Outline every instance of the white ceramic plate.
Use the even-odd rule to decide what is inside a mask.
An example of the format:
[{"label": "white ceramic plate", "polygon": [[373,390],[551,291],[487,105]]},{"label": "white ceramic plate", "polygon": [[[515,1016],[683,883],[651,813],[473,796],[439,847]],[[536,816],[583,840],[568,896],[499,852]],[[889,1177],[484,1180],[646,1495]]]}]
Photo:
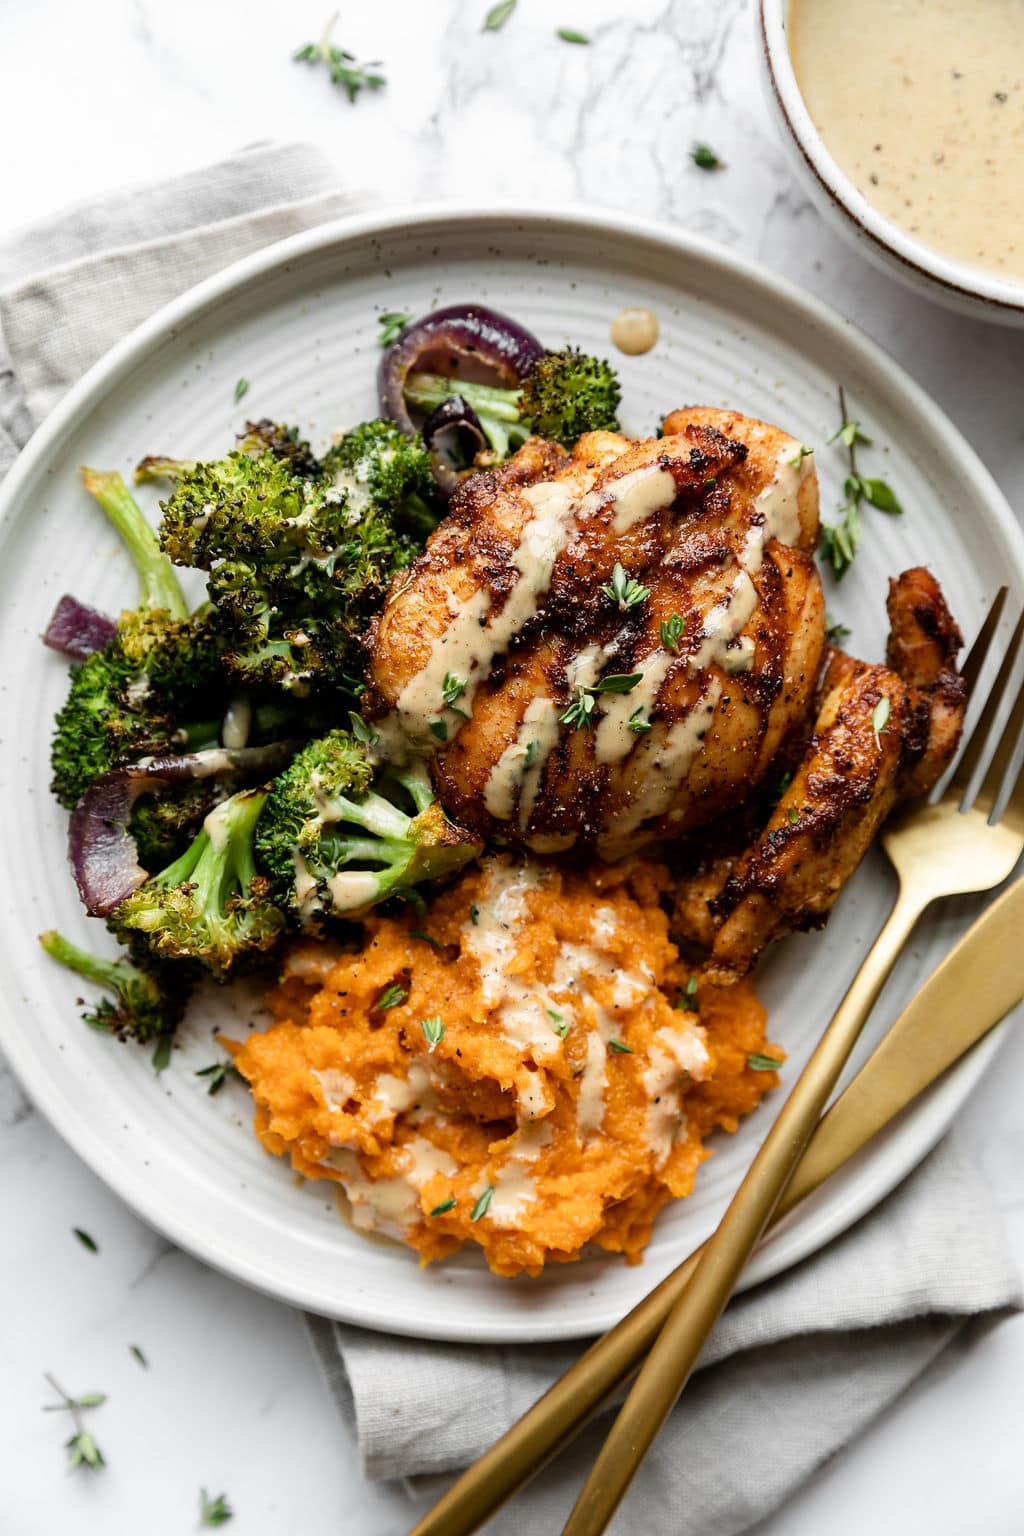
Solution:
[{"label": "white ceramic plate", "polygon": [[[42,427],[5,484],[0,525],[0,654],[6,658],[0,796],[7,809],[0,867],[4,914],[0,978],[0,1039],[30,1094],[74,1149],[147,1220],[207,1262],[280,1298],[318,1312],[383,1330],[466,1340],[521,1340],[578,1336],[608,1327],[710,1231],[774,1114],[770,1099],[733,1137],[719,1136],[692,1198],[663,1212],[642,1266],[601,1255],[515,1283],[491,1276],[471,1251],[421,1273],[411,1252],[357,1237],[338,1218],[330,1185],[297,1186],[286,1164],[263,1155],[249,1129],[249,1098],[238,1085],[211,1099],[194,1071],[216,1058],[215,1029],[241,1030],[254,1015],[243,998],[214,990],[196,1003],[169,1071],[155,1078],[146,1053],[95,1034],[77,1020],[77,981],[44,958],[34,940],[48,925],[95,946],[104,930],[83,917],[65,864],[65,817],[47,792],[50,721],[66,690],[65,665],[36,638],[64,589],[112,613],[135,599],[128,562],[77,478],[82,462],[127,470],[147,451],[216,456],[248,414],[299,422],[321,444],[332,430],[375,414],[378,313],[477,298],[519,317],[550,346],[567,341],[606,354],[610,319],[628,302],[653,306],[661,321],[661,342],[647,357],[620,360],[627,428],[649,434],[667,409],[690,401],[729,406],[776,421],[819,450],[825,512],[840,496],[842,453],[823,445],[837,424],[836,381],[878,447],[864,454],[863,472],[887,476],[907,507],[903,519],[867,512],[862,554],[829,606],[853,628],[852,646],[869,659],[882,655],[887,574],[925,560],[935,569],[968,635],[1000,581],[1024,585],[1024,541],[990,477],[944,416],[883,354],[842,320],[777,279],[700,240],[609,214],[420,210],[364,217],[297,237],[241,262],[163,310],[97,365]],[[824,934],[796,937],[774,951],[761,974],[772,1037],[784,1042],[793,1079],[881,921],[893,888],[882,859],[873,856],[856,875]],[[994,1037],[775,1235],[750,1269],[752,1283],[808,1255],[889,1192],[943,1132],[996,1047]],[[924,924],[877,1011],[865,1050],[949,946],[977,905],[958,903]],[[243,405],[232,404],[239,377],[252,381]]]}]

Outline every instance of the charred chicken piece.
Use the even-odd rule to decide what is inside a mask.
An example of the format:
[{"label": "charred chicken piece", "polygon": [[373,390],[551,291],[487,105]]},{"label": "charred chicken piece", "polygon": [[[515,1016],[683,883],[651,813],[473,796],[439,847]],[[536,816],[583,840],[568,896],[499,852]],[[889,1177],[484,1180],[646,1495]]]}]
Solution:
[{"label": "charred chicken piece", "polygon": [[887,607],[891,626],[886,666],[857,661],[840,652],[831,652],[824,675],[821,704],[809,746],[761,836],[740,859],[714,865],[681,883],[675,905],[678,929],[711,949],[710,978],[725,983],[747,972],[764,946],[794,929],[820,926],[888,814],[901,801],[926,793],[942,775],[957,749],[966,705],[966,689],[954,666],[962,639],[933,575],[919,566],[891,581]]},{"label": "charred chicken piece", "polygon": [[659,439],[633,441],[614,433],[588,433],[568,456],[553,445],[532,439],[500,471],[475,475],[454,495],[450,511],[411,570],[400,574],[370,635],[370,685],[365,712],[374,718],[388,754],[428,757],[439,798],[453,817],[479,835],[545,852],[592,848],[612,860],[655,838],[674,837],[710,822],[748,797],[811,708],[824,640],[824,608],[813,556],[818,530],[817,484],[812,455],[779,428],[730,412],[701,408],[672,412]]}]

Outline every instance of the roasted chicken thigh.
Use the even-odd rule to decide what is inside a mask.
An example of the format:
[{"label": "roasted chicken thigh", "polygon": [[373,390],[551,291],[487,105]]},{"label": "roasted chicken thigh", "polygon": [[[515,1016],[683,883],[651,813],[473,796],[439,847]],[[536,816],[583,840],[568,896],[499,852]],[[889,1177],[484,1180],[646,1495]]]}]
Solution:
[{"label": "roasted chicken thigh", "polygon": [[453,817],[479,833],[543,853],[593,846],[607,859],[705,824],[750,794],[810,709],[824,640],[824,604],[813,557],[819,527],[813,455],[780,429],[730,412],[696,408],[671,414],[660,438],[637,442],[609,432],[585,435],[570,455],[532,440],[502,470],[471,476],[416,564],[397,581],[371,634],[370,705],[390,751],[428,756],[440,798]]}]

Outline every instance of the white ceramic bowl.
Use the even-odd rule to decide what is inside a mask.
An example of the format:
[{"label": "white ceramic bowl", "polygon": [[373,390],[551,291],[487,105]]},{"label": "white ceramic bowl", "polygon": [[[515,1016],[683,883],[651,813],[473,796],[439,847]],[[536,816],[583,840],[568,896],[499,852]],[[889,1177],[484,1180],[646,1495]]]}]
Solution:
[{"label": "white ceramic bowl", "polygon": [[787,41],[788,0],[758,0],[757,16],[769,104],[778,119],[800,174],[820,211],[872,261],[919,292],[965,314],[1015,326],[1024,326],[1024,282],[1009,280],[953,260],[927,246],[885,217],[865,199],[829,152],[813,122],[797,82]]}]

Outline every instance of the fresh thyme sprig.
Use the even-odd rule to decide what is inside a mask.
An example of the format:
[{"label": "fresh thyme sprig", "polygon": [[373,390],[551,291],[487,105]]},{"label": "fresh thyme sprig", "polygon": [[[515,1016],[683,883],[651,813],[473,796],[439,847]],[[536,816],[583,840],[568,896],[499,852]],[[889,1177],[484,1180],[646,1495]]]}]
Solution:
[{"label": "fresh thyme sprig", "polygon": [[580,685],[574,699],[560,717],[560,722],[576,729],[582,727],[588,730],[592,728],[596,694],[627,694],[642,680],[643,674],[638,672],[629,674],[609,674],[593,685]]},{"label": "fresh thyme sprig", "polygon": [[378,339],[381,348],[386,349],[396,340],[412,317],[410,313],[394,312],[389,312],[378,315],[378,324],[380,328]]},{"label": "fresh thyme sprig", "polygon": [[208,1095],[214,1096],[220,1092],[227,1081],[231,1080],[245,1083],[245,1079],[232,1062],[216,1062],[202,1069],[198,1069],[194,1075],[209,1079],[207,1086]]},{"label": "fresh thyme sprig", "polygon": [[747,1057],[747,1065],[753,1070],[761,1072],[775,1071],[781,1068],[784,1064],[781,1060],[762,1053],[750,1053]]},{"label": "fresh thyme sprig", "polygon": [[891,704],[888,696],[883,695],[874,708],[871,718],[876,744],[880,744],[879,737],[886,732],[891,710]]},{"label": "fresh thyme sprig", "polygon": [[622,612],[642,602],[650,595],[650,591],[626,572],[621,563],[616,562],[610,582],[601,586],[600,591],[616,603]]},{"label": "fresh thyme sprig", "polygon": [[442,685],[442,698],[444,706],[448,708],[465,720],[469,720],[470,716],[465,710],[458,706],[457,700],[465,694],[468,682],[450,673],[446,673]]},{"label": "fresh thyme sprig", "polygon": [[724,163],[706,143],[697,142],[692,147],[690,156],[694,164],[703,171],[714,171],[724,168]]},{"label": "fresh thyme sprig", "polygon": [[226,1494],[222,1493],[214,1497],[209,1496],[204,1487],[200,1491],[200,1525],[208,1527],[218,1527],[224,1525],[233,1518],[234,1512],[228,1503]]},{"label": "fresh thyme sprig", "polygon": [[685,619],[677,613],[673,612],[669,619],[661,621],[660,630],[660,637],[663,645],[677,655],[679,654],[680,641],[685,630]]},{"label": "fresh thyme sprig", "polygon": [[337,11],[328,21],[319,42],[304,45],[293,54],[293,61],[325,65],[329,71],[331,82],[344,90],[350,102],[354,103],[362,89],[375,90],[384,86],[387,80],[377,72],[381,66],[379,61],[363,65],[357,63],[353,54],[334,45],[331,41],[331,34],[338,17]]},{"label": "fresh thyme sprig", "polygon": [[396,983],[388,986],[383,992],[375,1005],[378,1010],[385,1011],[400,1005],[407,999],[408,993],[403,987]]},{"label": "fresh thyme sprig", "polygon": [[485,19],[483,29],[485,31],[497,31],[507,22],[516,8],[517,0],[501,0],[488,11]]},{"label": "fresh thyme sprig", "polygon": [[58,1403],[44,1405],[43,1412],[70,1412],[75,1432],[66,1443],[69,1467],[73,1470],[83,1465],[95,1471],[105,1465],[104,1457],[92,1436],[85,1428],[82,1416],[83,1412],[99,1407],[106,1401],[106,1394],[98,1392],[87,1393],[76,1398],[69,1395],[49,1373],[44,1373],[45,1379],[62,1400]]},{"label": "fresh thyme sprig", "polygon": [[869,446],[872,440],[863,432],[859,422],[848,417],[844,390],[841,384],[838,390],[841,421],[839,429],[829,441],[841,443],[846,449],[848,457],[848,473],[844,482],[844,504],[840,507],[837,523],[821,525],[819,549],[837,580],[843,577],[855,558],[862,537],[861,504],[866,503],[890,515],[902,515],[903,507],[887,482],[882,479],[860,475],[855,451],[858,444]]},{"label": "fresh thyme sprig", "polygon": [[440,1016],[432,1016],[421,1021],[421,1027],[427,1043],[428,1053],[432,1054],[444,1036],[445,1026]]}]

